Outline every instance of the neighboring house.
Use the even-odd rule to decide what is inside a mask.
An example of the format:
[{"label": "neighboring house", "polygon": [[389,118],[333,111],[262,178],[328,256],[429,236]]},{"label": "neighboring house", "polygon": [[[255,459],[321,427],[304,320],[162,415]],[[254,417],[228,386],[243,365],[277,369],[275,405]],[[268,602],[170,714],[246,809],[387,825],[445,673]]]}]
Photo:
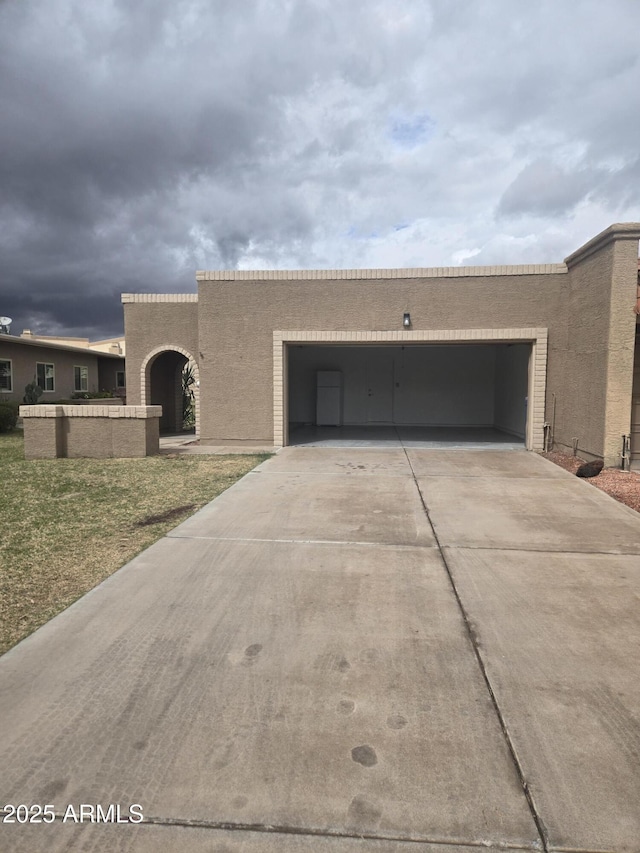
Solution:
[{"label": "neighboring house", "polygon": [[0,399],[14,400],[22,403],[26,385],[35,380],[44,391],[38,402],[43,403],[70,398],[74,392],[87,392],[108,391],[123,397],[125,393],[125,362],[121,355],[104,352],[84,346],[74,346],[45,339],[0,334]]},{"label": "neighboring house", "polygon": [[93,351],[102,352],[125,357],[125,341],[124,336],[95,341],[91,341],[87,338],[71,337],[47,336],[35,334],[30,330],[26,329],[22,332],[20,337],[33,341],[37,341],[49,344],[60,344],[77,348],[86,348]]},{"label": "neighboring house", "polygon": [[639,222],[611,226],[559,264],[376,270],[208,271],[196,273],[198,294],[124,294],[128,403],[164,405],[164,429],[180,428],[180,378],[184,365],[191,362],[196,379],[197,427],[202,444],[286,444],[298,425],[318,423],[319,378],[339,374],[338,393],[322,388],[323,394],[337,394],[335,422],[365,426],[490,427],[520,438],[527,449],[542,450],[547,436],[559,448],[588,458],[604,457],[606,465],[619,465],[623,438],[633,432],[633,453],[640,459],[640,355],[636,344]]}]

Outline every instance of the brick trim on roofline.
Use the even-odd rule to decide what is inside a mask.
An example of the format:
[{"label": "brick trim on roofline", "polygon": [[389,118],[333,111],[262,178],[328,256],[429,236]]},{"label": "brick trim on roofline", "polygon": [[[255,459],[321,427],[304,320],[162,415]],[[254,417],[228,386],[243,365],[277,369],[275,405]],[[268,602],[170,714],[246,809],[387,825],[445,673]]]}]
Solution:
[{"label": "brick trim on roofline", "polygon": [[154,293],[121,293],[121,303],[125,304],[134,303],[193,303],[198,301],[198,295],[189,293],[176,294]]},{"label": "brick trim on roofline", "polygon": [[328,269],[286,270],[196,270],[196,281],[226,281],[299,280],[394,279],[421,278],[477,277],[517,275],[543,275],[568,273],[565,263],[554,264],[533,264],[509,266],[472,266],[425,268],[385,269],[346,269],[340,270]]}]

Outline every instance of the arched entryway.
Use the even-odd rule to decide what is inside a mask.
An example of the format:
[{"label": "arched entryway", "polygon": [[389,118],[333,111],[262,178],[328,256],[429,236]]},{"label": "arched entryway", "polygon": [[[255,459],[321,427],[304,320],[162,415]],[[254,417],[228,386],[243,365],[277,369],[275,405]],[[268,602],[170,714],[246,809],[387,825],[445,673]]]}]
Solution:
[{"label": "arched entryway", "polygon": [[146,356],[141,367],[141,399],[145,405],[162,405],[163,412],[160,422],[160,433],[173,434],[183,431],[183,374],[186,368],[190,369],[193,379],[190,389],[192,396],[195,415],[195,433],[199,434],[199,373],[197,363],[188,351],[179,346],[165,345],[155,349]]}]

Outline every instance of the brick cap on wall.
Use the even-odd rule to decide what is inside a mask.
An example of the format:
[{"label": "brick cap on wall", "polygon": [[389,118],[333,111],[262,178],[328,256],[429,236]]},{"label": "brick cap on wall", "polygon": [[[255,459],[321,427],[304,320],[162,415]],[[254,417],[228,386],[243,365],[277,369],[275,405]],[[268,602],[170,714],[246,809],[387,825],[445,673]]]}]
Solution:
[{"label": "brick cap on wall", "polygon": [[148,419],[162,417],[162,406],[158,405],[142,406],[111,406],[89,405],[75,405],[37,404],[35,405],[21,405],[19,411],[20,417],[25,418],[99,417],[110,418]]},{"label": "brick cap on wall", "polygon": [[382,280],[395,279],[464,277],[530,275],[543,275],[568,273],[565,263],[559,264],[537,264],[490,266],[467,266],[423,268],[373,269],[347,269],[341,270],[327,269],[287,270],[220,270],[196,271],[196,281],[230,281],[317,280],[378,279]]},{"label": "brick cap on wall", "polygon": [[565,263],[569,269],[599,250],[609,243],[618,240],[640,240],[640,223],[636,222],[629,223],[620,223],[614,224],[605,229],[577,250],[565,258]]},{"label": "brick cap on wall", "polygon": [[123,304],[130,303],[193,303],[198,301],[198,295],[187,293],[178,294],[154,293],[121,293],[121,301]]}]

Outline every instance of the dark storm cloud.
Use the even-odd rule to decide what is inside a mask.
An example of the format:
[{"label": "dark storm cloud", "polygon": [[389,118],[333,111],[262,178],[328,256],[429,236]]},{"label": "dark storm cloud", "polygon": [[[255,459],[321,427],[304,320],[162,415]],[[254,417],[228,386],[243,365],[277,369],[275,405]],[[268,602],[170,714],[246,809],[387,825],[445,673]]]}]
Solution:
[{"label": "dark storm cloud", "polygon": [[[121,327],[120,291],[152,288],[181,290],[192,286],[194,262],[188,264],[191,226],[188,197],[181,205],[180,194],[204,175],[219,175],[222,186],[273,132],[269,106],[230,63],[211,62],[209,51],[217,53],[214,31],[212,48],[203,54],[203,40],[191,32],[196,44],[184,45],[170,27],[182,25],[176,7],[134,3],[133,10],[115,6],[103,21],[92,21],[78,4],[53,3],[61,20],[39,20],[35,7],[7,4],[0,13],[5,18],[0,49],[0,95],[5,119],[0,128],[2,207],[3,304],[19,317],[39,317],[46,327],[100,327],[111,333]],[[219,219],[213,239],[223,255],[226,246],[246,240],[234,223]],[[213,209],[224,193],[202,187]]]},{"label": "dark storm cloud", "polygon": [[508,0],[375,0],[363,5],[330,0],[114,0],[99,4],[70,0],[6,0],[0,6],[0,310],[15,317],[14,332],[29,327],[48,333],[108,336],[122,330],[121,291],[193,291],[195,269],[223,267],[441,265],[474,256],[474,263],[557,259],[613,220],[639,218],[637,187],[640,75],[636,42],[640,8],[634,0],[516,3]]}]

